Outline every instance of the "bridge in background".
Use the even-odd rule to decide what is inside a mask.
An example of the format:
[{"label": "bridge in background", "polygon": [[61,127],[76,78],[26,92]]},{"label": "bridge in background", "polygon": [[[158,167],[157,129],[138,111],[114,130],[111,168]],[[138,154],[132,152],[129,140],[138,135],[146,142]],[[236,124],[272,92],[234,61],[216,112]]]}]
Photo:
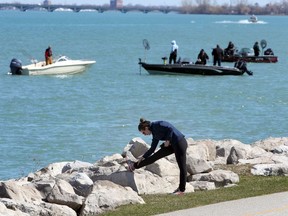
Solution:
[{"label": "bridge in background", "polygon": [[157,11],[164,13],[176,12],[176,13],[180,12],[181,8],[177,7],[157,6],[125,6],[114,9],[111,9],[109,5],[100,6],[94,5],[70,5],[62,4],[51,5],[37,4],[30,4],[10,3],[0,3],[0,10],[7,9],[16,9],[21,11],[34,10],[39,10],[43,9],[52,12],[58,9],[71,10],[75,12],[78,12],[88,10],[97,11],[100,13],[102,13],[106,11],[119,11],[123,13],[125,13],[133,11],[139,11],[145,13],[147,13]]}]

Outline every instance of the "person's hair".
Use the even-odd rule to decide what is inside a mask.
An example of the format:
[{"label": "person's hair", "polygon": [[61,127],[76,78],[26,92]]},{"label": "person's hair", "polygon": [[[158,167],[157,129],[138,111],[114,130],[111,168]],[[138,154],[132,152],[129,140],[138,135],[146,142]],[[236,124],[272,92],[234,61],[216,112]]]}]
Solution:
[{"label": "person's hair", "polygon": [[150,121],[143,119],[145,118],[140,118],[140,122],[138,126],[138,130],[141,131],[141,130],[145,130],[145,129],[147,126],[149,130],[150,128]]}]

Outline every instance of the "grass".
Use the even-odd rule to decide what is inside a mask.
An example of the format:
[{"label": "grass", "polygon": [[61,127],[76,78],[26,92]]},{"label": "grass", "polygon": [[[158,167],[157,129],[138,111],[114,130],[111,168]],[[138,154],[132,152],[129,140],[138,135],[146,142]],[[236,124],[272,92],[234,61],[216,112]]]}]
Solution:
[{"label": "grass", "polygon": [[227,201],[262,195],[288,191],[288,177],[282,176],[271,176],[267,177],[261,176],[254,176],[250,173],[251,165],[226,165],[224,166],[219,166],[218,168],[230,170],[238,174],[240,178],[240,181],[237,186],[225,188],[220,188],[216,190],[204,191],[197,191],[193,193],[187,193],[183,196],[159,195],[145,195],[141,196],[144,200],[146,204],[142,205],[139,204],[135,205],[128,205],[122,206],[113,211],[109,211],[101,215],[109,216],[138,215],[144,216],[159,214],[184,209],[207,205]]}]

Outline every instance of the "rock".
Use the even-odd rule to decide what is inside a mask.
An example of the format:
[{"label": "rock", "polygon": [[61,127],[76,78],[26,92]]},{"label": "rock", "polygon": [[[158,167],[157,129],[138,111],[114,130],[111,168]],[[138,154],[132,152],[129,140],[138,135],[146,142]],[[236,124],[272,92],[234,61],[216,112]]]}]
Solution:
[{"label": "rock", "polygon": [[[67,166],[69,167],[74,162],[61,162],[57,163],[53,163],[47,166],[32,174],[31,172],[28,177],[28,181],[32,181],[39,178],[44,179],[45,177],[48,179],[49,179],[63,173],[64,170],[64,172],[68,170]],[[87,164],[86,162],[85,164]],[[84,162],[83,163],[84,165]]]},{"label": "rock", "polygon": [[88,196],[80,212],[80,216],[90,216],[97,215],[105,211],[114,209],[120,205],[135,204],[143,204],[145,203],[143,199],[137,195],[137,193],[128,187],[123,187],[119,185],[113,183],[109,181],[96,181],[94,184],[92,193]]},{"label": "rock", "polygon": [[12,199],[0,198],[0,202],[4,204],[5,205],[7,209],[14,209],[17,214],[15,215],[27,216],[25,215],[34,216],[44,215],[63,216],[77,216],[76,212],[67,206],[61,205],[52,204],[44,202],[18,202]]},{"label": "rock", "polygon": [[238,183],[239,181],[239,176],[235,173],[231,171],[221,170],[214,170],[209,173],[205,174],[197,174],[192,176],[192,181],[203,181],[214,182],[216,187],[219,187],[224,186],[230,184]]},{"label": "rock", "polygon": [[271,151],[277,147],[282,145],[287,146],[288,146],[288,137],[284,137],[278,138],[269,137],[269,138],[262,140],[254,142],[256,143],[251,144],[252,147],[257,146],[261,148],[262,148],[267,151]]},{"label": "rock", "polygon": [[161,177],[168,176],[178,176],[179,174],[179,169],[177,164],[171,162],[165,158],[163,158],[145,167],[144,169],[157,175]]},{"label": "rock", "polygon": [[73,187],[75,192],[77,195],[86,197],[91,193],[93,186],[93,181],[88,177],[86,173],[77,173],[73,175],[72,175],[69,181],[69,182],[72,186]]},{"label": "rock", "polygon": [[[135,161],[150,147],[140,138],[133,138],[123,151],[122,155],[118,153],[103,158],[93,164],[80,161],[53,163],[25,177],[0,182],[0,215],[10,216],[32,216],[36,215],[71,216],[93,216],[126,204],[144,204],[143,199],[138,195],[147,194],[165,194],[173,192],[179,186],[179,170],[174,154],[165,157],[152,164],[132,172],[128,171],[126,157]],[[222,140],[218,141],[208,140],[194,140],[188,137],[187,162],[187,175],[186,193],[193,192],[195,190],[210,190],[221,187],[235,186],[239,181],[239,176],[233,172],[225,170],[213,170],[214,165],[221,164],[250,164],[254,165],[251,170],[251,174],[268,176],[273,175],[281,175],[288,176],[288,138],[270,138],[256,142],[252,145],[247,145],[235,140]]]},{"label": "rock", "polygon": [[98,161],[97,161],[95,165],[100,165],[100,166],[104,164],[106,164],[110,162],[116,161],[120,161],[123,160],[123,156],[120,154],[116,154],[109,156],[105,156],[105,157]]},{"label": "rock", "polygon": [[187,172],[192,175],[195,174],[201,173],[205,173],[209,172],[213,170],[212,166],[206,161],[202,159],[197,159],[190,157],[192,156],[187,156]]},{"label": "rock", "polygon": [[215,184],[214,182],[200,181],[194,181],[189,183],[194,187],[195,190],[201,190],[199,191],[208,190],[215,190],[216,188]]},{"label": "rock", "polygon": [[138,137],[133,139],[132,139],[129,143],[124,149],[123,153],[122,154],[123,157],[126,157],[127,151],[131,152],[134,158],[138,158],[144,154],[150,147],[148,144],[146,144],[144,140]]},{"label": "rock", "polygon": [[283,154],[287,155],[288,153],[288,145],[282,145],[278,146],[272,149],[271,152],[273,152],[275,154]]},{"label": "rock", "polygon": [[288,163],[284,163],[286,164],[258,164],[253,166],[251,170],[251,172],[253,175],[270,176],[288,176]]},{"label": "rock", "polygon": [[189,139],[187,139],[188,145],[187,154],[196,159],[200,159],[208,161],[214,161],[216,158],[216,142],[212,140],[200,140],[196,141]]},{"label": "rock", "polygon": [[241,145],[240,143],[236,145],[231,147],[230,153],[227,158],[227,164],[237,164],[239,159],[244,159],[248,158],[249,152],[250,152],[252,147],[250,145],[242,144]]},{"label": "rock", "polygon": [[35,188],[33,184],[29,183],[28,183],[25,185],[20,184],[16,181],[9,181],[5,182],[0,182],[0,197],[3,198],[8,198],[14,200],[18,202],[32,202],[38,200],[42,200],[43,197],[42,197],[40,192]]},{"label": "rock", "polygon": [[236,148],[237,147],[241,148],[244,144],[237,140],[230,139],[226,139],[224,140],[218,141],[216,144],[216,156],[218,157],[222,157],[226,158],[229,156],[232,147]]},{"label": "rock", "polygon": [[46,198],[49,203],[51,203],[68,206],[69,207],[76,211],[82,206],[84,199],[84,198],[75,194],[74,191],[73,187],[67,182],[63,180],[59,179],[57,179],[55,184],[50,193]]},{"label": "rock", "polygon": [[80,168],[92,166],[92,164],[90,163],[80,161],[76,160],[76,161],[66,163],[63,167],[61,171],[61,173],[70,172],[72,172],[74,170],[78,170]]},{"label": "rock", "polygon": [[[20,210],[16,209],[8,209],[1,201],[0,203],[0,215],[5,216],[31,216],[27,213],[21,212]],[[0,199],[1,200],[3,200],[5,202],[4,200],[6,199]]]},{"label": "rock", "polygon": [[[87,173],[82,170],[81,172],[75,172],[67,174],[68,173],[57,175],[57,178],[64,180],[70,184],[73,188],[75,193],[80,196],[87,197],[91,192],[94,183],[87,174]],[[88,170],[90,169],[86,169]],[[87,171],[89,172],[91,171]]]}]

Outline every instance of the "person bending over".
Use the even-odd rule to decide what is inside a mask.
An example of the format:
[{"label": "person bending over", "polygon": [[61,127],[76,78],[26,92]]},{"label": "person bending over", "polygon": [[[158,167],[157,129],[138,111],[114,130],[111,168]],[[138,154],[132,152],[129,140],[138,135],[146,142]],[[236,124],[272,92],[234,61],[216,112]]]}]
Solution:
[{"label": "person bending over", "polygon": [[[129,160],[127,161],[128,165],[128,169],[132,172],[135,170],[153,163],[158,160],[164,157],[174,153],[176,158],[177,163],[180,170],[180,178],[179,187],[172,193],[176,195],[180,195],[184,194],[186,186],[187,170],[186,164],[186,160],[187,142],[184,135],[171,124],[166,121],[159,121],[151,122],[142,118],[141,118],[138,126],[138,130],[143,134],[147,136],[152,134],[152,140],[151,147],[147,151],[137,162],[133,162]],[[160,140],[164,142],[159,150],[155,152],[155,150]]]}]

